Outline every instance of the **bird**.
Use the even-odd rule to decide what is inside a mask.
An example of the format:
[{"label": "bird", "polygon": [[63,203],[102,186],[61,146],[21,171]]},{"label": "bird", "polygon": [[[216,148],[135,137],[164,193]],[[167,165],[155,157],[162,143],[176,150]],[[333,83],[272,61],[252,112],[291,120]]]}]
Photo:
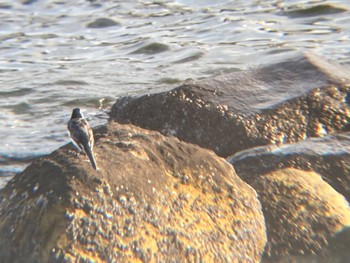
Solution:
[{"label": "bird", "polygon": [[94,141],[94,137],[93,132],[89,124],[81,112],[80,108],[73,109],[71,117],[67,125],[68,131],[72,140],[73,144],[81,151],[85,152],[89,159],[92,167],[97,171],[97,167],[93,152]]}]

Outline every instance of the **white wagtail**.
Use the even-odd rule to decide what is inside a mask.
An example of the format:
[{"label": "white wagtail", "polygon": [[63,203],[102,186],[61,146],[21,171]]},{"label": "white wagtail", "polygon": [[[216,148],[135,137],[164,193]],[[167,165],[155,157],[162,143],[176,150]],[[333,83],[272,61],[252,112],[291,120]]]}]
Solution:
[{"label": "white wagtail", "polygon": [[84,151],[87,155],[93,168],[97,171],[97,167],[93,152],[94,140],[93,132],[89,124],[82,114],[79,108],[75,108],[72,113],[71,118],[68,123],[67,127],[71,138],[73,142],[79,150]]}]

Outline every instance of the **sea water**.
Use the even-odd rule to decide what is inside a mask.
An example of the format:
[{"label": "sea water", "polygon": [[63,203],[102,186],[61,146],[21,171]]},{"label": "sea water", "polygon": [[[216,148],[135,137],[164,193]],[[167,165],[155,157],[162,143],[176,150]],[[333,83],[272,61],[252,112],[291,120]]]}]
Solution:
[{"label": "sea water", "polygon": [[350,1],[321,1],[293,0],[288,1],[202,0],[155,1],[59,0],[55,1],[35,0],[11,1],[0,1],[0,188],[16,173],[22,171],[34,157],[47,154],[70,141],[65,127],[73,108],[80,107],[93,126],[106,123],[109,107],[120,96],[145,94],[174,88],[188,79],[201,79],[225,73],[243,70],[278,61],[297,52],[310,51],[343,64],[350,63]]}]

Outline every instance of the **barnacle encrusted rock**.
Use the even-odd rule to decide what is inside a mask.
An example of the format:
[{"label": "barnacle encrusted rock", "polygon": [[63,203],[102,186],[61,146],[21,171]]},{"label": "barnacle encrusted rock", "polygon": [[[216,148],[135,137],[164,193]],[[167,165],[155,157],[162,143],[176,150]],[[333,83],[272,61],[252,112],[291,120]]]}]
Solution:
[{"label": "barnacle encrusted rock", "polygon": [[194,145],[182,142],[175,138],[167,138],[156,132],[144,130],[133,126],[112,123],[95,130],[96,145],[94,149],[100,171],[94,171],[84,155],[76,155],[70,145],[65,146],[45,157],[35,160],[23,173],[16,175],[0,193],[0,258],[5,262],[127,262],[133,261],[150,262],[259,262],[266,243],[266,231],[260,203],[256,196],[256,192],[236,175],[231,165],[218,157],[212,152]]},{"label": "barnacle encrusted rock", "polygon": [[249,183],[260,174],[289,167],[300,169],[308,171],[313,171],[321,175],[323,179],[350,202],[350,133],[346,132],[327,136],[320,138],[312,138],[292,144],[262,146],[249,149],[235,154],[227,159],[234,167],[238,175],[244,180]]},{"label": "barnacle encrusted rock", "polygon": [[[329,250],[329,244],[333,243],[338,233],[347,229],[350,227],[350,210],[349,205],[345,198],[324,181],[319,174],[290,168],[286,169],[278,170],[252,178],[251,185],[257,192],[262,205],[267,228],[268,242],[265,253],[269,257],[276,257],[289,256],[297,255],[301,256],[325,253],[325,257],[330,256],[326,253],[332,253],[333,248]],[[350,237],[349,233],[346,233],[348,239]]]},{"label": "barnacle encrusted rock", "polygon": [[110,118],[122,123],[131,123],[149,129],[157,130],[167,135],[173,135],[181,139],[213,150],[219,155],[225,157],[248,148],[270,144],[293,143],[309,137],[320,137],[342,131],[349,130],[350,116],[350,91],[349,87],[350,79],[349,70],[344,67],[328,62],[321,58],[311,54],[294,57],[285,61],[255,69],[227,74],[213,78],[190,82],[170,91],[137,97],[125,97],[118,99],[114,105],[110,114]]}]

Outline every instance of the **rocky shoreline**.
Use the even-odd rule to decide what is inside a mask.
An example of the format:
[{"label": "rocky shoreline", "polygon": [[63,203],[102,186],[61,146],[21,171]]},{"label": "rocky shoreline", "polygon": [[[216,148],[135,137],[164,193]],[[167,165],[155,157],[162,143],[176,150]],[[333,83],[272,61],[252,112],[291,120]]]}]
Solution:
[{"label": "rocky shoreline", "polygon": [[109,124],[95,128],[95,153],[100,170],[96,172],[92,169],[84,156],[75,154],[71,145],[66,145],[47,156],[34,160],[24,172],[15,176],[0,193],[0,258],[5,262],[281,262],[345,262],[349,258],[350,222],[350,78],[349,69],[311,54],[303,54],[285,61],[255,69],[223,75],[215,78],[189,82],[173,90],[137,97],[125,97],[117,100],[111,110]]}]

